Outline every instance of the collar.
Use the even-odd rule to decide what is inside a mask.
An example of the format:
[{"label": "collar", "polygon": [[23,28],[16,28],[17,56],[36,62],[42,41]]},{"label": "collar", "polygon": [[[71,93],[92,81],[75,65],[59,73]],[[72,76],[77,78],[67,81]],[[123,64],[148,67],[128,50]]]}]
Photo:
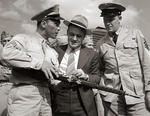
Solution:
[{"label": "collar", "polygon": [[123,26],[118,27],[120,28],[115,32],[118,36],[121,31],[122,27]]},{"label": "collar", "polygon": [[37,31],[35,34],[37,36],[37,40],[38,38],[41,42],[46,41]]},{"label": "collar", "polygon": [[[68,52],[66,53],[70,53],[72,49],[71,49],[69,45],[68,46],[66,51]],[[77,52],[82,48],[80,47],[74,50],[75,52],[73,53],[77,54]]]},{"label": "collar", "polygon": [[[114,37],[111,37],[108,33],[107,31],[107,33],[104,38],[105,38],[104,43],[109,43],[107,44],[113,45],[112,38]],[[118,35],[120,34],[122,27],[121,25],[119,28],[115,33]]]},{"label": "collar", "polygon": [[51,43],[40,35],[37,31],[36,34],[36,35],[40,42],[41,43],[47,43],[48,46],[52,48],[53,46],[54,48],[53,44],[55,43]]}]

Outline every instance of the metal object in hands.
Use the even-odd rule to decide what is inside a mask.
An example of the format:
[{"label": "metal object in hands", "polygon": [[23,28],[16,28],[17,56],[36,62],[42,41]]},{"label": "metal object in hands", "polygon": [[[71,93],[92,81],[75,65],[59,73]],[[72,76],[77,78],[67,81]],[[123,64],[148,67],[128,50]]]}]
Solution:
[{"label": "metal object in hands", "polygon": [[78,77],[72,76],[68,76],[64,74],[60,74],[59,76],[60,77],[56,79],[67,82],[74,82],[81,85],[88,87],[93,88],[104,91],[109,92],[120,95],[124,95],[131,96],[136,98],[140,98],[140,96],[129,94],[124,91],[111,88],[100,85],[87,81],[76,78]]}]

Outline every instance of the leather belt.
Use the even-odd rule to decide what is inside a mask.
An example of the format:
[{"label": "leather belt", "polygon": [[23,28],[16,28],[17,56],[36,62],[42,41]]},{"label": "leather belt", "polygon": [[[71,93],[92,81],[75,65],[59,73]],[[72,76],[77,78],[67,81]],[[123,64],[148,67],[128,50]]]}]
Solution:
[{"label": "leather belt", "polygon": [[62,88],[67,89],[77,89],[78,87],[78,85],[74,83],[64,83],[62,87]]},{"label": "leather belt", "polygon": [[0,84],[1,83],[9,82],[9,80],[0,80]]},{"label": "leather belt", "polygon": [[36,86],[45,87],[49,87],[48,83],[44,82],[43,83],[41,82],[36,82],[32,83],[22,83],[14,84],[12,85],[16,87],[25,86],[32,85]]}]

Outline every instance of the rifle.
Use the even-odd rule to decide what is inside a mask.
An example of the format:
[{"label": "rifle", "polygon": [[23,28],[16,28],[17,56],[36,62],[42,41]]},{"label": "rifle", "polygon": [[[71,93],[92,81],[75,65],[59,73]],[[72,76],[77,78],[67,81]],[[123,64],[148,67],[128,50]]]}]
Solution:
[{"label": "rifle", "polygon": [[130,96],[137,98],[140,98],[140,96],[136,96],[136,95],[129,94],[122,90],[118,90],[113,88],[107,87],[100,85],[98,85],[98,84],[83,80],[77,78],[73,76],[70,77],[65,75],[66,76],[62,75],[59,75],[59,77],[57,79],[64,82],[69,82],[67,83],[72,82],[73,82],[79,85],[82,85],[88,87],[93,88],[104,91],[109,92],[123,96],[125,95]]}]

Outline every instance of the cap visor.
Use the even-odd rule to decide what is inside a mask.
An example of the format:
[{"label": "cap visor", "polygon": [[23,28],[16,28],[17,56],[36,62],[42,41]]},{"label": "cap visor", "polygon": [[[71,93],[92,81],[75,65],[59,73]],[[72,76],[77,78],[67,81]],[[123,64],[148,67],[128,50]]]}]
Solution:
[{"label": "cap visor", "polygon": [[64,18],[60,17],[60,20],[66,20]]}]

